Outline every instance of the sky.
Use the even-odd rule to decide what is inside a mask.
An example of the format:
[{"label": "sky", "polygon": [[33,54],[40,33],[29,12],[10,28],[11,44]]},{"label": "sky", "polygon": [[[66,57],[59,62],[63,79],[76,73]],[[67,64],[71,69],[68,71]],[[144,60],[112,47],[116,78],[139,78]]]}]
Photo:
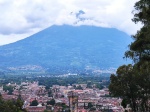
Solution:
[{"label": "sky", "polygon": [[53,25],[62,25],[64,24],[77,26],[82,25],[88,25],[104,27],[115,28],[122,31],[127,33],[127,34],[131,35],[135,34],[137,30],[139,30],[142,25],[140,24],[134,24],[131,20],[133,17],[132,11],[134,10],[134,5],[137,0],[83,0],[0,0],[0,45],[3,45],[11,43],[25,38],[44,29]]}]

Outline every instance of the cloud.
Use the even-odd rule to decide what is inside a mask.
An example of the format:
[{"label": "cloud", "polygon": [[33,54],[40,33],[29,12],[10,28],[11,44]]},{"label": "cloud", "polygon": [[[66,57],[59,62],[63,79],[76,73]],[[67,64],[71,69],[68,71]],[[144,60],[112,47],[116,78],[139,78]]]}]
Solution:
[{"label": "cloud", "polygon": [[129,2],[130,1],[124,0],[111,0],[58,0],[0,0],[0,14],[1,12],[0,19],[0,45],[16,41],[17,40],[27,37],[32,34],[52,25],[61,25],[65,24],[74,25],[91,25],[116,28],[125,32],[129,34],[133,34],[141,27],[140,23],[139,25],[135,25],[130,19],[134,17],[131,13],[133,9],[134,3],[138,0],[133,0]]}]

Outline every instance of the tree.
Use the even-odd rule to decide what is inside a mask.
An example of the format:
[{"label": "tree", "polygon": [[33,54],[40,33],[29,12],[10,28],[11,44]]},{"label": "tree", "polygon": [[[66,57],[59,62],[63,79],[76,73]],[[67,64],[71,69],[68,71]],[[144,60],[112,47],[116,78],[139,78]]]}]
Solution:
[{"label": "tree", "polygon": [[150,111],[150,103],[149,105],[150,97],[150,0],[138,0],[140,1],[136,2],[134,7],[135,9],[135,11],[133,11],[134,17],[132,20],[136,23],[141,22],[143,25],[143,27],[133,36],[132,37],[134,41],[129,46],[129,50],[125,52],[125,57],[128,58],[132,59],[134,63],[134,65],[124,65],[118,68],[117,73],[117,75],[112,74],[110,80],[111,80],[109,88],[112,95],[117,96],[119,96],[127,100],[125,101],[128,102],[129,102],[134,112],[139,111]]},{"label": "tree", "polygon": [[50,90],[48,89],[51,87],[47,86],[45,88],[46,90]]},{"label": "tree", "polygon": [[3,100],[1,96],[0,99],[0,112],[28,112],[24,109],[22,109],[23,104],[24,103],[18,100],[20,99],[17,99],[17,101],[13,99],[11,100]]},{"label": "tree", "polygon": [[138,95],[137,90],[138,88],[136,83],[137,83],[135,79],[136,79],[136,76],[134,72],[133,66],[129,64],[130,65],[125,66],[127,65],[120,66],[117,70],[117,76],[113,74],[112,74],[110,78],[111,82],[109,86],[110,93],[114,96],[121,97],[124,99],[126,99],[130,102],[131,106],[133,109],[135,111],[137,107],[136,103],[137,99],[137,93]]},{"label": "tree", "polygon": [[21,95],[19,93],[19,95],[16,101],[16,106],[21,110],[22,110],[23,102]]},{"label": "tree", "polygon": [[137,63],[141,64],[146,61],[150,62],[150,1],[148,0],[141,0],[137,2],[136,2],[134,7],[135,7],[136,10],[133,12],[134,14],[133,22],[137,23],[140,22],[144,25],[143,26],[140,31],[138,31],[136,32],[138,33],[133,36],[134,42],[129,45],[130,50],[126,52],[125,55],[125,56],[130,58],[133,59],[134,62]]},{"label": "tree", "polygon": [[51,105],[55,105],[55,100],[53,99],[49,101],[47,101],[48,106],[50,104]]},{"label": "tree", "polygon": [[32,101],[30,105],[31,106],[37,106],[38,105],[38,101],[36,99]]},{"label": "tree", "polygon": [[123,107],[124,108],[128,107],[127,106],[128,103],[129,105],[128,99],[123,99],[121,103],[121,104]]},{"label": "tree", "polygon": [[100,84],[98,82],[96,85],[96,88],[100,89],[100,90],[104,88],[105,87]]},{"label": "tree", "polygon": [[0,92],[0,100],[2,100],[2,96]]},{"label": "tree", "polygon": [[90,112],[90,111],[95,112],[96,110],[96,108],[95,107],[91,107],[89,111]]},{"label": "tree", "polygon": [[3,87],[4,91],[8,91],[8,95],[12,95],[13,93],[12,94],[13,90],[13,87],[12,86],[8,86],[4,85]]},{"label": "tree", "polygon": [[53,97],[52,91],[51,88],[48,92],[48,97]]},{"label": "tree", "polygon": [[134,6],[135,9],[134,13],[135,11],[133,20],[135,23],[140,22],[144,24],[144,26],[149,26],[150,24],[150,1],[148,0],[138,0],[140,1],[136,2]]},{"label": "tree", "polygon": [[143,26],[140,31],[138,31],[136,35],[133,36],[134,42],[130,44],[130,50],[125,53],[126,57],[132,58],[135,63],[134,66],[137,72],[137,77],[138,77],[137,81],[139,96],[138,94],[139,99],[138,102],[140,106],[142,112],[143,111],[150,111],[150,104],[148,103],[150,99],[150,1],[148,0],[138,0],[140,1],[136,2],[134,8],[135,6],[136,11],[135,11],[133,20],[135,23],[140,22],[144,25]]},{"label": "tree", "polygon": [[48,110],[44,110],[44,112],[50,112]]},{"label": "tree", "polygon": [[138,102],[141,109],[141,111],[150,111],[150,102],[149,104],[150,98],[150,64],[149,62],[145,63],[147,62],[143,63],[140,65],[140,69],[139,67],[136,68],[137,70],[138,79],[137,77],[138,88],[140,89],[138,89],[139,97],[138,95],[140,102]]},{"label": "tree", "polygon": [[91,102],[88,103],[88,108],[92,108],[93,106]]},{"label": "tree", "polygon": [[91,81],[87,83],[87,88],[92,88],[92,82]]},{"label": "tree", "polygon": [[78,86],[74,89],[83,90],[82,86],[81,88],[81,85]]}]

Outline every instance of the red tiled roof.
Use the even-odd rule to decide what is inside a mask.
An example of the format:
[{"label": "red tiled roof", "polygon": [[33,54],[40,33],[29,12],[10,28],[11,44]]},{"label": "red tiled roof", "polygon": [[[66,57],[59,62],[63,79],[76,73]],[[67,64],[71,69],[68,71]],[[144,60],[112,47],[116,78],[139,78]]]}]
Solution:
[{"label": "red tiled roof", "polygon": [[44,106],[40,107],[36,106],[28,106],[27,109],[28,112],[42,112],[47,108]]}]

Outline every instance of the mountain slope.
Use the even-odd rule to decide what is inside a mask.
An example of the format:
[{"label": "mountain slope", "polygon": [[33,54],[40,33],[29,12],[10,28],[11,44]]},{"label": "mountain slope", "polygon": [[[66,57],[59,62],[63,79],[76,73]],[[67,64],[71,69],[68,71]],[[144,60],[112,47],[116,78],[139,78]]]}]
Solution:
[{"label": "mountain slope", "polygon": [[15,67],[29,65],[36,65],[41,66],[44,68],[48,68],[49,73],[50,72],[59,73],[67,73],[68,71],[77,72],[82,72],[87,68],[101,68],[108,69],[112,67],[116,68],[127,61],[123,60],[124,53],[131,41],[130,37],[126,34],[122,32],[112,28],[105,28],[90,26],[76,26],[78,27],[72,26],[64,25],[62,26],[53,26],[46,29],[25,39],[8,45],[2,46],[0,48],[0,67]]}]

